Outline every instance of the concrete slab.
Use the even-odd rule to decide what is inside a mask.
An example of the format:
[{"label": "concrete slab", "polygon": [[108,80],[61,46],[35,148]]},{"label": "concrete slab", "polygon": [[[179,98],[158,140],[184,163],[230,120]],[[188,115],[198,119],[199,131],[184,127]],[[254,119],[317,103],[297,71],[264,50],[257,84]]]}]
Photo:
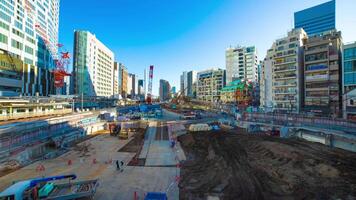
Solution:
[{"label": "concrete slab", "polygon": [[146,158],[146,166],[157,166],[176,165],[178,161],[175,159],[176,155],[174,150],[170,146],[170,142],[168,141],[152,141]]},{"label": "concrete slab", "polygon": [[147,192],[167,192],[168,199],[177,200],[179,199],[179,190],[178,185],[176,181],[176,177],[180,172],[178,168],[166,167],[138,167],[126,166],[123,172],[119,172],[114,170],[106,172],[100,182],[100,188],[94,197],[96,199],[116,200],[119,199],[134,199],[134,193],[136,192],[138,199],[143,199],[143,198]]}]

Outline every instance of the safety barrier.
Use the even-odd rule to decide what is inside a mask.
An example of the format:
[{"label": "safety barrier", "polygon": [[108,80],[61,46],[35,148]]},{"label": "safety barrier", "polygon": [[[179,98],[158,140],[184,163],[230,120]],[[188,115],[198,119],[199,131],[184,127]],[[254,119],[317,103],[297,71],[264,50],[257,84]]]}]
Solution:
[{"label": "safety barrier", "polygon": [[6,115],[0,115],[0,121],[14,120],[30,118],[41,117],[55,115],[62,115],[71,113],[73,111],[70,109],[62,109],[60,110],[51,110],[44,112],[39,112],[33,113],[35,112],[23,113],[25,112],[18,113],[14,113]]},{"label": "safety barrier", "polygon": [[354,122],[338,118],[333,119],[331,118],[315,117],[311,117],[300,114],[291,114],[269,113],[249,113],[245,112],[242,116],[242,121],[250,121],[254,122],[267,123],[276,125],[301,126],[320,128],[324,129],[337,130],[344,131],[350,133],[356,133],[356,123]]}]

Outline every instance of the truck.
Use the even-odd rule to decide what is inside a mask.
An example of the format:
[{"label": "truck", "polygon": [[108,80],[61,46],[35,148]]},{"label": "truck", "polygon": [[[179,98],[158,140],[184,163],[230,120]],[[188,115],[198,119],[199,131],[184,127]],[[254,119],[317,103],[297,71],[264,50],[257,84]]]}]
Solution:
[{"label": "truck", "polygon": [[[38,199],[55,200],[70,200],[88,198],[92,198],[94,195],[98,186],[98,179],[75,182],[70,182],[78,177],[74,174],[70,175],[55,176],[33,179],[20,181],[15,183],[0,193],[0,200],[34,200]],[[64,182],[67,178],[68,182]]]}]

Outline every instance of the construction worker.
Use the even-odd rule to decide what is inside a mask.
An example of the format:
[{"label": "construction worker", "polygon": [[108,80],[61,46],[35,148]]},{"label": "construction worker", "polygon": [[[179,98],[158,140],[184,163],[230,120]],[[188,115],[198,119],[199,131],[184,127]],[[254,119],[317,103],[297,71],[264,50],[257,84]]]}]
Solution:
[{"label": "construction worker", "polygon": [[119,162],[120,161],[116,160],[116,164],[117,170],[120,170],[120,167]]},{"label": "construction worker", "polygon": [[120,162],[121,166],[121,172],[123,172],[123,168],[124,162],[122,161]]}]

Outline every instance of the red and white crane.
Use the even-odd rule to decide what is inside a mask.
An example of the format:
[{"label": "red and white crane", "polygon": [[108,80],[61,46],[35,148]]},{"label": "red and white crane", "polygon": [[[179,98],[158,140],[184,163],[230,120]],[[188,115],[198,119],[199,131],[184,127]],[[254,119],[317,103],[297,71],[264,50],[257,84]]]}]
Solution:
[{"label": "red and white crane", "polygon": [[151,104],[152,102],[152,87],[153,73],[154,67],[152,64],[149,69],[149,75],[148,90],[146,99],[146,103],[148,104]]}]

